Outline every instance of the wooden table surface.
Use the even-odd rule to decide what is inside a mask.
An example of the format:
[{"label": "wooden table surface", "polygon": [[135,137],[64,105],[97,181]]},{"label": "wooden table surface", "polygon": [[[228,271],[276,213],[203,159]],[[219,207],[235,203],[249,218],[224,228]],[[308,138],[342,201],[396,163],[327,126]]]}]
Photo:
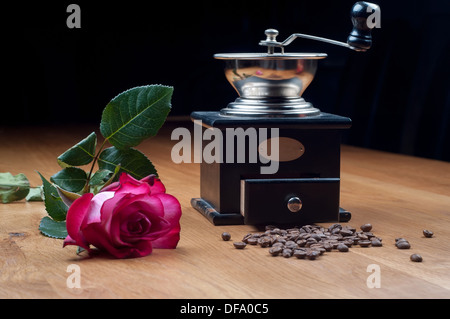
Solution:
[{"label": "wooden table surface", "polygon": [[[190,206],[190,199],[199,196],[199,164],[173,164],[169,152],[176,141],[170,141],[171,130],[177,125],[192,128],[191,122],[177,123],[167,122],[158,136],[147,140],[137,147],[149,157],[155,165],[169,193],[177,197],[182,204],[181,239],[176,250],[154,250],[151,255],[138,259],[117,260],[104,257],[87,258],[76,254],[76,246],[62,247],[62,240],[45,237],[38,230],[39,221],[46,213],[43,203],[22,201],[0,205],[0,298],[236,298],[268,298],[272,299],[311,298],[450,298],[450,163],[399,155],[342,145],[341,176],[341,206],[352,212],[352,219],[347,224],[357,227],[365,223],[371,223],[375,234],[383,238],[383,247],[369,248],[352,247],[348,253],[328,252],[314,261],[270,256],[268,250],[255,246],[248,246],[243,250],[234,249],[231,241],[241,239],[247,233],[257,230],[251,226],[214,226]],[[41,184],[37,170],[48,178],[59,170],[56,157],[97,128],[86,126],[0,128],[0,172],[24,173],[34,187]],[[66,283],[70,273],[66,269],[74,263],[80,267],[81,288],[69,288]],[[410,250],[399,250],[393,245],[396,237],[407,238],[412,246]],[[380,288],[369,288],[367,282],[370,275],[379,275]],[[423,262],[417,263],[409,261],[412,253],[422,254]],[[220,238],[223,231],[230,232],[233,239],[227,243]],[[425,238],[422,234],[423,229],[433,230],[434,238]],[[372,272],[371,265],[376,265],[379,271]]]}]

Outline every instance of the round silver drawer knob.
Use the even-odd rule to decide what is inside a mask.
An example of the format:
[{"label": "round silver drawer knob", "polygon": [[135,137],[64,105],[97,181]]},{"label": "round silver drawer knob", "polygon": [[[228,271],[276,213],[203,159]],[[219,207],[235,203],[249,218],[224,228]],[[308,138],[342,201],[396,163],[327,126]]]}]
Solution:
[{"label": "round silver drawer knob", "polygon": [[300,198],[298,197],[292,197],[288,200],[287,205],[288,209],[292,212],[297,212],[301,210],[302,206],[302,202]]}]

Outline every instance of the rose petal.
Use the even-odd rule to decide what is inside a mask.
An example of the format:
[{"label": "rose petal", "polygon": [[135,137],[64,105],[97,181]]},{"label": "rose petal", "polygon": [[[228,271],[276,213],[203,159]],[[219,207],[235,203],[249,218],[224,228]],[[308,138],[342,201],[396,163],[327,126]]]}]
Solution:
[{"label": "rose petal", "polygon": [[125,242],[121,236],[121,224],[127,220],[131,215],[138,211],[140,211],[148,217],[150,221],[155,223],[150,234],[143,235],[142,239],[146,238],[149,240],[153,239],[169,231],[171,227],[167,224],[163,227],[157,227],[158,225],[162,226],[161,221],[164,217],[164,207],[159,198],[145,194],[136,195],[121,193],[116,193],[114,197],[106,201],[105,202],[102,208],[102,228],[114,245],[130,245],[130,243]]},{"label": "rose petal", "polygon": [[177,245],[180,238],[180,232],[181,228],[180,223],[181,213],[181,206],[178,200],[173,196],[169,194],[158,194],[153,196],[160,198],[161,201],[164,207],[164,217],[171,225],[171,230],[165,235],[157,239],[152,242],[154,248],[170,249],[174,249]]},{"label": "rose petal", "polygon": [[84,236],[82,237],[83,239],[78,241],[78,242],[73,239],[68,235],[64,240],[63,245],[63,247],[70,245],[74,245],[79,246],[89,251],[91,250],[88,243],[87,242],[84,238]]},{"label": "rose petal", "polygon": [[94,246],[103,251],[106,251],[115,257],[120,259],[125,258],[142,257],[147,255],[152,252],[152,245],[151,241],[143,241],[127,246],[116,246],[111,243],[107,235],[103,231],[102,227],[98,224],[92,224],[85,231],[87,240]]},{"label": "rose petal", "polygon": [[86,193],[79,198],[74,201],[70,207],[67,213],[66,220],[66,226],[68,234],[67,243],[68,246],[74,242],[80,246],[84,247],[89,245],[81,234],[81,227],[85,219],[90,207],[91,200],[93,197],[93,193]]},{"label": "rose petal", "polygon": [[178,224],[181,217],[182,212],[181,210],[181,206],[178,200],[173,196],[169,194],[158,194],[150,196],[159,198],[163,206],[164,212],[164,218],[171,223],[172,227],[174,227]]},{"label": "rose petal", "polygon": [[114,192],[115,191],[120,187],[120,183],[118,182],[114,182],[107,186],[103,188],[102,188],[100,192],[110,191]]},{"label": "rose petal", "polygon": [[164,193],[166,192],[166,188],[165,187],[161,181],[160,179],[155,179],[153,184],[150,184],[150,190],[152,195],[157,194]]},{"label": "rose petal", "polygon": [[150,174],[152,175],[149,175],[141,179],[140,182],[146,183],[150,185],[151,186],[153,185],[156,178],[156,175],[154,174]]},{"label": "rose petal", "polygon": [[108,191],[106,192],[101,192],[97,194],[92,198],[90,207],[88,212],[87,215],[86,222],[85,220],[86,225],[92,223],[100,223],[101,221],[101,208],[105,201],[113,197],[114,197],[114,192],[110,192]]},{"label": "rose petal", "polygon": [[151,196],[147,195],[138,195],[131,198],[126,198],[121,201],[122,206],[123,205],[117,213],[120,218],[120,224],[127,223],[138,213],[145,217],[150,226],[147,233],[143,233],[139,235],[136,234],[132,235],[128,232],[121,232],[120,236],[122,240],[129,242],[130,240],[134,242],[138,240],[153,240],[167,233],[172,228],[170,223],[164,218],[164,207],[159,198],[154,196]]},{"label": "rose petal", "polygon": [[141,179],[140,182],[144,182],[148,184],[149,184],[150,188],[152,194],[165,193],[166,191],[166,189],[160,179],[156,178],[156,175],[152,174],[153,175],[150,175]]},{"label": "rose petal", "polygon": [[175,249],[180,239],[180,232],[181,228],[180,225],[179,225],[171,229],[166,235],[162,236],[157,239],[152,241],[153,248],[160,249]]},{"label": "rose petal", "polygon": [[147,182],[142,182],[123,172],[120,176],[119,181],[111,184],[103,189],[102,192],[109,191],[113,191],[116,193],[131,193],[136,195],[139,194],[143,194],[150,193],[150,186]]}]

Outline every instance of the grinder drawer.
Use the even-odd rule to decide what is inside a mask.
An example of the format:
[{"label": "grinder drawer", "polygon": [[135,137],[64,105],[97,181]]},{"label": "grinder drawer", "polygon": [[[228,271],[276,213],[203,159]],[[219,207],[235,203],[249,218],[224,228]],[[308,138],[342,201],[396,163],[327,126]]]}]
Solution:
[{"label": "grinder drawer", "polygon": [[293,224],[297,225],[308,224],[319,222],[337,222],[339,219],[339,178],[285,178],[281,179],[245,179],[241,180],[241,184],[240,211],[244,218],[244,223],[251,225],[286,224]]}]

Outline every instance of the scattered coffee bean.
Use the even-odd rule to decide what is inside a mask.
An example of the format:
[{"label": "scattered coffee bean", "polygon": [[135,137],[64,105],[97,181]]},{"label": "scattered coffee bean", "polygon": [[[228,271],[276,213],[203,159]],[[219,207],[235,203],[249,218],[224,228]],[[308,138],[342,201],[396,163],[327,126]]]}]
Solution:
[{"label": "scattered coffee bean", "polygon": [[368,232],[372,229],[372,225],[369,223],[367,224],[361,225],[360,228],[363,232]]},{"label": "scattered coffee bean", "polygon": [[290,249],[294,249],[298,248],[298,244],[293,241],[286,241],[284,245],[285,245],[286,248]]},{"label": "scattered coffee bean", "polygon": [[[371,231],[372,227],[369,223],[362,226],[360,231],[355,228],[348,225],[342,225],[337,223],[326,228],[315,225],[307,225],[285,229],[281,229],[276,226],[266,226],[265,232],[255,233],[249,233],[244,236],[241,242],[235,242],[234,245],[237,249],[241,249],[245,248],[247,244],[252,245],[258,245],[263,248],[269,248],[269,253],[273,256],[282,256],[286,258],[293,256],[299,259],[307,259],[314,260],[326,252],[330,252],[334,249],[343,252],[347,252],[354,245],[358,244],[362,247],[376,246],[381,246],[381,238],[376,236]],[[221,238],[229,237],[226,235]]]},{"label": "scattered coffee bean", "polygon": [[434,234],[432,231],[428,230],[423,230],[423,235],[427,238],[431,238]]},{"label": "scattered coffee bean", "polygon": [[[274,226],[266,226],[266,231],[262,233],[249,233],[244,236],[241,242],[234,242],[233,244],[236,249],[244,249],[247,244],[254,245],[259,244],[262,248],[269,247],[269,253],[273,256],[282,256],[286,258],[293,256],[299,259],[305,259],[314,260],[326,252],[331,252],[334,248],[341,252],[348,252],[352,245],[358,245],[361,247],[382,247],[382,238],[378,237],[371,232],[372,224],[365,224],[360,227],[361,231],[357,231],[356,228],[346,225],[334,224],[327,228],[314,225],[308,225],[286,229],[281,229]],[[410,243],[404,238],[395,238],[395,244],[398,249],[411,249]],[[422,262],[423,258],[418,254],[412,254],[409,259],[414,262]],[[225,241],[230,241],[231,235],[227,232],[223,232],[221,238]],[[428,230],[423,230],[423,235],[428,238],[434,235],[432,231]]]},{"label": "scattered coffee bean", "polygon": [[328,252],[329,252],[333,249],[333,245],[329,242],[325,242],[323,245],[323,248]]},{"label": "scattered coffee bean", "polygon": [[260,237],[257,241],[258,244],[263,248],[271,246],[272,242],[271,238],[268,236],[262,236],[264,237]]},{"label": "scattered coffee bean", "polygon": [[224,241],[229,241],[231,238],[231,234],[227,232],[223,232],[221,236]]},{"label": "scattered coffee bean", "polygon": [[253,238],[254,237],[252,233],[249,233],[243,237],[242,242],[247,243],[247,242],[249,238]]},{"label": "scattered coffee bean", "polygon": [[359,241],[358,242],[359,246],[362,247],[368,247],[373,243],[369,240],[361,240]]},{"label": "scattered coffee bean", "polygon": [[345,237],[348,236],[352,236],[353,234],[354,233],[350,230],[346,229],[341,229],[340,232],[341,235]]},{"label": "scattered coffee bean", "polygon": [[291,249],[285,248],[284,250],[283,248],[282,255],[283,257],[288,258],[292,256],[293,252]]},{"label": "scattered coffee bean", "polygon": [[314,250],[318,251],[320,255],[324,255],[323,254],[326,250],[322,247],[316,247],[318,248],[314,248]]},{"label": "scattered coffee bean", "polygon": [[372,237],[371,242],[372,247],[380,247],[382,246],[382,242],[377,238],[373,238]]},{"label": "scattered coffee bean", "polygon": [[398,249],[410,249],[410,247],[411,247],[409,242],[405,240],[401,240],[397,242],[396,245]]},{"label": "scattered coffee bean", "polygon": [[362,233],[358,233],[357,237],[358,237],[359,240],[368,240],[369,238],[368,236]]},{"label": "scattered coffee bean", "polygon": [[307,259],[311,260],[315,260],[320,254],[321,253],[315,250],[311,250],[307,252],[306,257]]},{"label": "scattered coffee bean", "polygon": [[274,246],[269,249],[269,253],[273,256],[277,256],[283,251],[283,247],[279,245],[275,246]]},{"label": "scattered coffee bean", "polygon": [[354,243],[355,242],[351,239],[348,238],[344,240],[343,243],[344,244],[348,247],[350,248]]},{"label": "scattered coffee bean", "polygon": [[306,257],[307,251],[302,249],[298,249],[294,251],[293,256],[297,257],[299,259],[304,259]]},{"label": "scattered coffee bean", "polygon": [[236,249],[243,249],[245,248],[247,244],[243,242],[234,242],[233,244]]}]

